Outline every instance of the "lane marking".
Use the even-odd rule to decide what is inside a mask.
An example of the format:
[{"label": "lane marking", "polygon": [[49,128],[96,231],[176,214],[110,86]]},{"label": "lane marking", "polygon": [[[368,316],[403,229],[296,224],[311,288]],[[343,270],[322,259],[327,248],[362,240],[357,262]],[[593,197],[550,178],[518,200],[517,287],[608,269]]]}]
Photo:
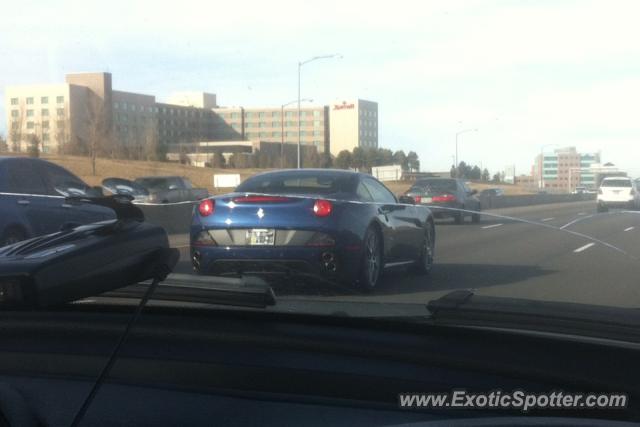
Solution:
[{"label": "lane marking", "polygon": [[572,221],[560,227],[560,229],[564,229],[576,223],[593,217],[595,215],[590,215],[588,216],[583,216]]},{"label": "lane marking", "polygon": [[541,220],[542,222],[546,222],[556,219],[553,217],[549,217],[551,218],[546,218]]},{"label": "lane marking", "polygon": [[632,227],[629,227],[624,230],[626,232],[631,231],[636,228],[634,226],[630,226]]},{"label": "lane marking", "polygon": [[576,215],[581,216],[586,215],[586,213],[582,212],[581,212]]},{"label": "lane marking", "polygon": [[574,253],[579,253],[588,249],[595,245],[596,244],[592,242],[574,250]]},{"label": "lane marking", "polygon": [[504,225],[501,223],[497,224],[495,224],[482,227],[482,229],[488,229],[498,227]]}]

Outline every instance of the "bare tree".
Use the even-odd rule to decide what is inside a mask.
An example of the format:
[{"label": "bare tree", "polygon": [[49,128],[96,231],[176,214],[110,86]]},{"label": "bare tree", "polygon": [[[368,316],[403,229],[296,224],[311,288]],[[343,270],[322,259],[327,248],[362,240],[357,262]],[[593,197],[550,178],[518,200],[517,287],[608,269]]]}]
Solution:
[{"label": "bare tree", "polygon": [[86,140],[79,139],[78,144],[85,147],[77,147],[82,152],[88,154],[91,160],[92,168],[92,173],[95,177],[97,173],[96,166],[97,157],[103,157],[111,152],[113,143],[111,124],[108,118],[105,102],[102,98],[92,95],[87,98],[87,107],[85,120]]},{"label": "bare tree", "polygon": [[11,116],[9,134],[9,140],[12,153],[13,152],[21,152],[21,144],[25,113],[24,115],[24,106],[21,104],[19,110],[11,110],[14,111],[18,111],[17,116]]},{"label": "bare tree", "polygon": [[0,152],[4,152],[8,151],[8,145],[6,140],[3,136],[3,134],[0,134]]},{"label": "bare tree", "polygon": [[31,157],[38,158],[40,155],[40,144],[41,142],[39,137],[35,134],[30,134],[28,138],[28,155]]}]

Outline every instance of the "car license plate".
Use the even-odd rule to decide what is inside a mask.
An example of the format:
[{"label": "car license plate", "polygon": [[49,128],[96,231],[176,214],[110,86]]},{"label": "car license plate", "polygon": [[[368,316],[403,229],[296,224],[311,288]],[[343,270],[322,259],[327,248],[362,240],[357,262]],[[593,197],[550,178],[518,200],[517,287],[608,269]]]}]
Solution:
[{"label": "car license plate", "polygon": [[252,246],[266,246],[275,244],[275,230],[271,229],[251,229],[249,232],[249,244]]},{"label": "car license plate", "polygon": [[425,197],[421,198],[421,203],[423,204],[427,204],[432,203],[432,198],[430,197]]}]

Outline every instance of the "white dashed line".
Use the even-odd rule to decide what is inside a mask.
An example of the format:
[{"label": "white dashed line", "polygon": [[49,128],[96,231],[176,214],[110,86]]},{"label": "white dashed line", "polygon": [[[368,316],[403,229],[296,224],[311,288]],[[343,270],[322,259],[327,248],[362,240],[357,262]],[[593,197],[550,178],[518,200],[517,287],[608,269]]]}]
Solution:
[{"label": "white dashed line", "polygon": [[553,217],[549,217],[551,218],[546,218],[541,220],[542,222],[546,222],[556,219]]},{"label": "white dashed line", "polygon": [[488,229],[498,227],[504,225],[501,223],[497,224],[495,224],[482,227],[482,229]]},{"label": "white dashed line", "polygon": [[579,253],[586,250],[595,245],[596,244],[592,242],[574,250],[574,253]]},{"label": "white dashed line", "polygon": [[560,229],[564,229],[570,226],[583,220],[585,220],[593,217],[593,215],[588,215],[590,216],[584,216],[576,219],[560,227]]},{"label": "white dashed line", "polygon": [[586,213],[582,212],[581,212],[576,215],[581,216],[586,215]]},{"label": "white dashed line", "polygon": [[631,231],[635,229],[636,228],[632,226],[627,228],[624,230],[626,232]]}]

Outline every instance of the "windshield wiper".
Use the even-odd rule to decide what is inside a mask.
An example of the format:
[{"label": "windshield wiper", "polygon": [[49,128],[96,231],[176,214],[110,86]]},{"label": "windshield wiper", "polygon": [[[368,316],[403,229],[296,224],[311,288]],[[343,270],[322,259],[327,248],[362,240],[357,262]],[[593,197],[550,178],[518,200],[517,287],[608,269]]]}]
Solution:
[{"label": "windshield wiper", "polygon": [[620,308],[573,303],[475,295],[471,290],[458,290],[431,301],[426,305],[431,315],[428,322],[445,326],[467,326],[488,327],[557,333],[568,335],[578,335],[631,342],[640,342],[640,310],[631,308]]}]

